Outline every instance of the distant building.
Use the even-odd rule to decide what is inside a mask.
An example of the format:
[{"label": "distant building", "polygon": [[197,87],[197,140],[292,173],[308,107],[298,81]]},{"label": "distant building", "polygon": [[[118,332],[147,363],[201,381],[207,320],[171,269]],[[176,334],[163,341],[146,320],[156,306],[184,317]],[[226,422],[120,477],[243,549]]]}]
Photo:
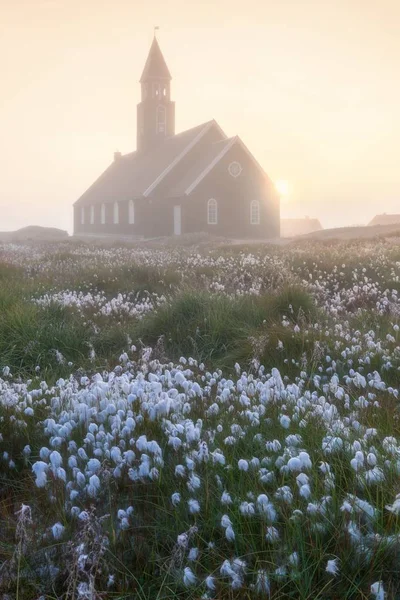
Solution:
[{"label": "distant building", "polygon": [[384,214],[376,215],[368,224],[368,226],[391,225],[394,225],[399,224],[400,226],[400,214],[390,214],[382,213]]},{"label": "distant building", "polygon": [[137,151],[124,155],[116,152],[112,163],[106,170],[74,204],[74,232],[78,234],[118,234],[149,237],[165,236],[196,232],[208,232],[217,235],[239,238],[274,238],[280,235],[280,215],[279,198],[273,183],[239,137],[228,138],[219,125],[213,120],[175,135],[175,104],[171,99],[170,88],[171,76],[156,38],[154,38],[141,78],[141,101],[137,107]]},{"label": "distant building", "polygon": [[280,227],[281,231],[281,237],[294,237],[322,230],[323,228],[319,220],[314,218],[304,217],[306,218],[290,219],[281,219]]}]

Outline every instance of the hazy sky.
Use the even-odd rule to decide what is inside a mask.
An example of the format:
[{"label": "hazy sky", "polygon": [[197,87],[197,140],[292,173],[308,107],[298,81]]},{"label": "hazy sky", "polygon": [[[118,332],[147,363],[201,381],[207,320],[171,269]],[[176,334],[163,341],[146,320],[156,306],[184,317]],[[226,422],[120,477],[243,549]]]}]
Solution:
[{"label": "hazy sky", "polygon": [[136,108],[140,91],[138,82],[152,39],[154,25],[160,25],[158,39],[172,75],[172,96],[176,103],[177,132],[215,118],[229,136],[239,134],[273,180],[289,180],[292,191],[289,201],[282,209],[283,216],[318,216],[325,227],[365,223],[377,212],[400,212],[400,0],[141,0],[0,0],[0,216],[0,230],[8,230],[30,224],[50,225],[72,230],[72,204],[111,161],[116,148],[124,153],[136,148]]}]

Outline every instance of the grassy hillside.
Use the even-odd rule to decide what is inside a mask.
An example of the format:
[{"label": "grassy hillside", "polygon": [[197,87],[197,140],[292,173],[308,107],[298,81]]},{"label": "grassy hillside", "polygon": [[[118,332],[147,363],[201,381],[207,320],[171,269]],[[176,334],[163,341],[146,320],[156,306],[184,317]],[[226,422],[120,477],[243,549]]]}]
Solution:
[{"label": "grassy hillside", "polygon": [[218,598],[328,599],[397,598],[400,594],[399,552],[400,548],[400,436],[399,413],[400,350],[400,246],[385,240],[350,242],[302,242],[284,247],[246,246],[179,248],[104,247],[74,242],[0,246],[0,590],[5,598],[33,600],[39,598],[127,599]]}]

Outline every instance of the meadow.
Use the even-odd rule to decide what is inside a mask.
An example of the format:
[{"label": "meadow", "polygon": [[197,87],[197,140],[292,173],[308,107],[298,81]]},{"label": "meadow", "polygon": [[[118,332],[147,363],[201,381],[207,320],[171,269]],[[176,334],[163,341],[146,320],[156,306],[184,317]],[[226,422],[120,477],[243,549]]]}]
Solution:
[{"label": "meadow", "polygon": [[400,598],[400,245],[389,239],[334,242],[303,241],[285,246],[110,247],[72,242],[0,245],[0,596],[6,600],[83,599],[147,600],[215,598],[220,599],[389,599]]}]

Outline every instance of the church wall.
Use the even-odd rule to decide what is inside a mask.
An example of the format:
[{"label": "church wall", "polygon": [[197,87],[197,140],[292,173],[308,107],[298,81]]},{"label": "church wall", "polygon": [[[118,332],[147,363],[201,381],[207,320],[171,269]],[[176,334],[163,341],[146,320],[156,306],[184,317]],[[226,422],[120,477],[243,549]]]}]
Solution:
[{"label": "church wall", "polygon": [[212,127],[198,143],[165,178],[155,190],[151,198],[147,198],[148,206],[148,210],[146,218],[145,233],[146,237],[172,236],[174,230],[173,215],[174,205],[178,204],[182,205],[182,233],[185,233],[183,204],[185,203],[185,199],[180,199],[165,197],[177,182],[179,183],[194,163],[197,157],[207,152],[207,146],[214,142],[222,140],[222,136],[217,127]]},{"label": "church wall", "polygon": [[[268,182],[249,156],[239,145],[235,145],[220,162],[203,180],[185,201],[183,212],[183,232],[190,232],[204,231],[218,235],[239,238],[270,238],[279,237],[280,231],[280,221],[279,200],[272,183]],[[218,223],[213,225],[207,223],[207,203],[210,198],[216,199],[218,203]],[[257,199],[260,203],[260,224],[254,225],[250,223],[250,202]],[[239,161],[243,169],[241,173],[237,178],[233,178],[228,171],[229,164],[234,161]]]},{"label": "church wall", "polygon": [[94,223],[90,224],[90,206],[85,206],[85,223],[81,225],[81,206],[74,206],[74,233],[79,234],[99,234],[136,235],[140,236],[144,235],[147,227],[148,219],[147,201],[143,199],[138,199],[134,201],[135,203],[135,224],[129,224],[129,201],[119,201],[119,223],[114,224],[114,203],[105,203],[105,223],[101,224],[101,204],[94,205]]}]

